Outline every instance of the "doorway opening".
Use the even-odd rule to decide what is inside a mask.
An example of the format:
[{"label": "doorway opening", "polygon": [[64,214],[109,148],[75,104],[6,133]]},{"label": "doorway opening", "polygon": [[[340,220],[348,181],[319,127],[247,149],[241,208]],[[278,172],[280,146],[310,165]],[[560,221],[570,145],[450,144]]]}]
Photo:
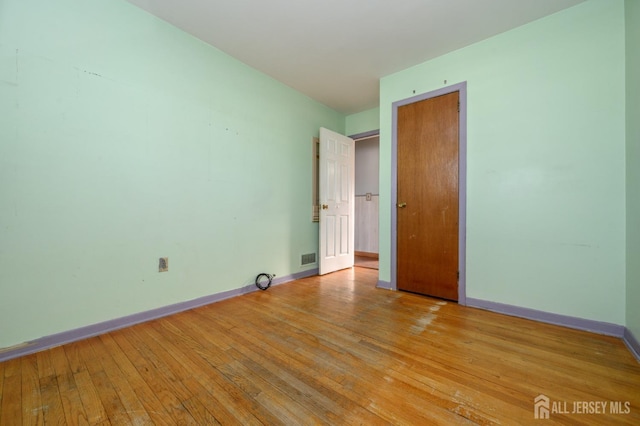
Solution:
[{"label": "doorway opening", "polygon": [[378,270],[379,260],[379,162],[379,130],[371,131],[350,136],[355,142],[355,253],[354,266]]}]

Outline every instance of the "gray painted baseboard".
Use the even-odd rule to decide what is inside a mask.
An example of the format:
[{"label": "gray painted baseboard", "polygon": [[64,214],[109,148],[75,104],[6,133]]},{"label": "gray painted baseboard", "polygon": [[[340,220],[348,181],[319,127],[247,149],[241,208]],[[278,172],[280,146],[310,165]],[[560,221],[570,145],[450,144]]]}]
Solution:
[{"label": "gray painted baseboard", "polygon": [[502,314],[514,316],[541,322],[553,324],[590,332],[617,337],[622,339],[636,359],[640,362],[640,344],[633,334],[627,327],[610,323],[602,322],[552,313],[479,299],[466,298],[466,306],[478,308],[487,310]]},{"label": "gray painted baseboard", "polygon": [[[617,337],[622,339],[636,359],[640,362],[640,343],[629,329],[624,326],[603,322],[550,313],[542,311],[505,304],[467,297],[465,303],[460,305],[487,310],[502,314],[519,317],[536,321],[558,325],[589,332]],[[393,290],[390,282],[379,280],[377,284],[377,288]]]},{"label": "gray painted baseboard", "polygon": [[[178,303],[102,322],[47,336],[9,348],[0,354],[0,362],[48,349],[65,344],[95,336],[130,326],[206,305],[251,292],[260,291],[254,284]],[[318,274],[318,268],[309,270],[286,276],[273,278],[272,286]]]},{"label": "gray painted baseboard", "polygon": [[640,343],[629,329],[625,328],[624,336],[623,339],[625,343],[631,352],[640,363]]},{"label": "gray painted baseboard", "polygon": [[479,299],[467,298],[467,306],[488,310],[499,313],[567,327],[580,330],[621,338],[635,358],[640,362],[640,343],[633,334],[627,327],[620,325],[551,313],[510,305],[487,301]]},{"label": "gray painted baseboard", "polygon": [[523,318],[551,324],[558,325],[590,332],[618,337],[624,337],[625,326],[615,324],[585,319],[526,308],[478,299],[470,298],[466,298],[467,306],[483,309],[499,313]]},{"label": "gray painted baseboard", "polygon": [[377,283],[376,287],[379,288],[391,290],[393,290],[393,289],[390,282],[379,280]]},{"label": "gray painted baseboard", "polygon": [[[259,290],[255,285],[248,285],[239,288],[127,316],[55,334],[31,341],[0,353],[0,362],[37,352],[137,324],[220,301]],[[640,363],[640,343],[630,330],[624,326],[551,313],[494,302],[471,298],[466,298],[466,306],[483,309],[499,313],[601,334],[622,338],[632,354]],[[282,277],[276,277],[271,284],[275,285],[319,274],[317,268]],[[390,282],[379,280],[377,284],[377,288],[393,290]]]}]

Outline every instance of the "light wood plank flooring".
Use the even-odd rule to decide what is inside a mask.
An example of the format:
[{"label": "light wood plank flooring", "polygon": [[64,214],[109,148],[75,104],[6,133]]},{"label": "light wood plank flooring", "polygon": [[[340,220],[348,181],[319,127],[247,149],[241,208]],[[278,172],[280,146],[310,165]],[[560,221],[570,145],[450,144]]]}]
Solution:
[{"label": "light wood plank flooring", "polygon": [[[145,424],[330,425],[575,424],[640,424],[640,367],[621,340],[487,312],[412,294],[376,289],[377,270],[355,268],[322,277],[310,277],[172,316],[9,361],[0,364],[0,424]],[[534,420],[534,398],[540,394],[548,395],[556,409],[547,420]],[[575,402],[607,401],[606,414],[571,413]],[[611,402],[629,402],[629,414],[610,414]]]},{"label": "light wood plank flooring", "polygon": [[357,256],[357,254],[354,258],[354,266],[372,269],[379,269],[379,260],[376,258],[367,257],[363,256]]}]

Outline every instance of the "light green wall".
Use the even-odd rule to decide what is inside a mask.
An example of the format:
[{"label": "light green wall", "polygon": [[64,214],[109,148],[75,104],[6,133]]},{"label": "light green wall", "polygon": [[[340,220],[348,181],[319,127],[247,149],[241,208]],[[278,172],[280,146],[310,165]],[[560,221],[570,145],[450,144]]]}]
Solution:
[{"label": "light green wall", "polygon": [[381,82],[380,251],[380,280],[390,281],[391,112],[393,102],[463,81],[468,83],[467,297],[481,299],[621,325],[625,323],[625,101],[624,1],[591,0],[572,8],[384,78]]},{"label": "light green wall", "polygon": [[349,136],[379,129],[380,121],[379,116],[380,108],[373,108],[362,112],[346,116],[345,121],[345,128],[346,126],[345,134]]},{"label": "light green wall", "polygon": [[640,1],[634,0],[626,0],[625,4],[626,8],[626,81],[627,85],[626,102],[627,132],[626,136],[627,182],[627,248],[627,267],[626,324],[636,338],[640,340],[640,200],[640,67]]},{"label": "light green wall", "polygon": [[[258,273],[269,272],[282,276],[303,271],[299,255],[317,251],[317,225],[311,222],[311,177],[312,140],[321,125],[344,133],[344,117],[121,0],[102,1],[60,0],[49,2],[29,0],[0,1],[0,348],[55,333],[251,284]],[[158,273],[157,265],[159,256],[169,256],[169,273]]]}]

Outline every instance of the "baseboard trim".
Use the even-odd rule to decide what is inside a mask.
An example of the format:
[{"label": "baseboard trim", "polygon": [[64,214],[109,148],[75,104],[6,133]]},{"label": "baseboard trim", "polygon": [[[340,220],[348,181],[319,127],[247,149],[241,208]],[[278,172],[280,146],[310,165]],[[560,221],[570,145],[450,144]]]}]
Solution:
[{"label": "baseboard trim", "polygon": [[[116,330],[206,305],[259,290],[255,285],[251,284],[239,288],[218,293],[130,315],[106,321],[47,336],[11,347],[0,350],[0,362],[41,351],[65,344],[85,339]],[[319,274],[316,268],[281,277],[275,277],[272,282],[273,286]]]},{"label": "baseboard trim", "polygon": [[379,288],[389,290],[394,290],[392,287],[390,282],[382,281],[383,280],[378,280],[376,287]]},{"label": "baseboard trim", "polygon": [[640,362],[640,343],[629,329],[625,328],[623,340],[629,349],[636,359]]},{"label": "baseboard trim", "polygon": [[626,329],[624,326],[610,323],[591,320],[575,317],[551,313],[517,306],[466,297],[467,306],[483,309],[499,313],[566,327],[606,335],[622,338]]},{"label": "baseboard trim", "polygon": [[[7,348],[0,348],[0,362],[52,348],[58,346],[92,337],[130,326],[160,318],[259,290],[255,285],[247,285],[242,287],[150,310],[63,332],[47,336]],[[466,298],[467,306],[546,323],[622,338],[634,357],[640,362],[640,343],[629,329],[624,326],[557,314],[495,302],[472,298]],[[273,286],[319,274],[317,268],[298,273],[276,278],[271,282]],[[379,280],[375,287],[388,290],[394,290],[390,282]]]}]

